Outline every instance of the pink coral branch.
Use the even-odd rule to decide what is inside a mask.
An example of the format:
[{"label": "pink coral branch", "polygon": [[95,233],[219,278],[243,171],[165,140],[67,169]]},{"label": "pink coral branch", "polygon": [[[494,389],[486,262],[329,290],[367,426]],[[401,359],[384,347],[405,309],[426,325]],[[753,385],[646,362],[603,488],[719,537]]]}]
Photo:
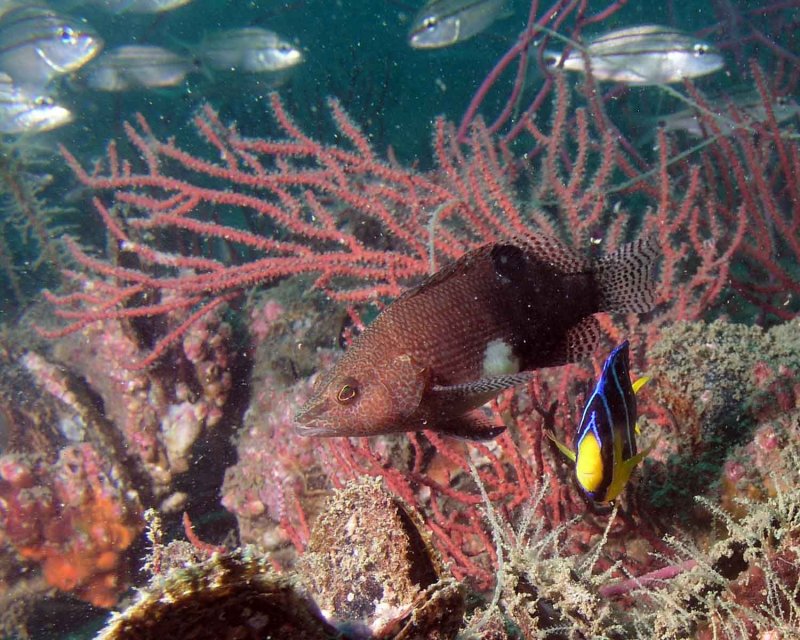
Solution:
[{"label": "pink coral branch", "polygon": [[641,576],[632,578],[613,584],[604,586],[599,589],[599,595],[604,598],[611,598],[626,595],[633,591],[651,586],[656,584],[663,583],[679,575],[694,568],[698,563],[694,560],[689,559],[677,565],[673,565],[647,573]]},{"label": "pink coral branch", "polygon": [[[178,148],[173,140],[160,141],[141,117],[124,131],[145,162],[141,173],[119,159],[116,144],[109,145],[105,174],[100,164],[89,174],[67,150],[61,150],[79,181],[95,192],[94,205],[119,254],[136,256],[135,266],[121,266],[117,260],[93,257],[75,241],[67,241],[71,255],[87,272],[86,290],[103,286],[109,295],[104,303],[94,304],[88,292],[48,296],[60,316],[74,321],[62,329],[43,328],[42,334],[55,337],[108,318],[155,317],[180,311],[195,319],[221,300],[230,300],[246,288],[301,274],[315,274],[314,286],[343,301],[362,302],[400,293],[403,288],[428,272],[434,254],[452,259],[471,246],[524,232],[526,228],[516,203],[508,196],[506,171],[491,139],[479,125],[475,127],[471,156],[463,155],[453,140],[452,130],[440,124],[435,135],[442,174],[436,178],[380,161],[364,135],[334,100],[330,104],[334,122],[353,149],[325,145],[304,134],[288,115],[276,95],[270,99],[277,124],[288,139],[277,141],[244,139],[233,126],[224,126],[209,107],[194,119],[199,134],[213,150],[214,161]],[[359,238],[345,223],[351,219],[356,226],[370,219],[378,231],[393,240],[391,248],[373,246],[376,240]],[[160,338],[153,351],[160,355],[184,333],[186,324],[179,324]],[[229,264],[215,256],[213,247],[230,246],[246,257],[242,264]],[[223,216],[206,217],[209,207],[218,212],[236,212],[245,225],[222,222]],[[205,247],[205,255],[175,247]],[[469,228],[469,241],[454,233]]]}]

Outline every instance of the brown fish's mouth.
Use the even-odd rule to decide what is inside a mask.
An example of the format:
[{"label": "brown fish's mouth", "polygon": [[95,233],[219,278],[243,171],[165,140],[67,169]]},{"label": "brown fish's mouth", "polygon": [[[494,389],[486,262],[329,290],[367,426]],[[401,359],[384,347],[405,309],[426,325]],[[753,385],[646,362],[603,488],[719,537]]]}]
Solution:
[{"label": "brown fish's mouth", "polygon": [[336,435],[331,428],[312,424],[306,424],[296,421],[294,427],[297,434],[305,437],[322,436],[329,436]]},{"label": "brown fish's mouth", "polygon": [[295,415],[295,431],[299,434],[305,436],[310,436],[333,435],[333,430],[328,426],[321,424],[320,417],[325,415],[329,410],[329,404],[328,400],[324,399],[318,402],[308,403],[299,410]]},{"label": "brown fish's mouth", "polygon": [[320,415],[324,415],[330,408],[330,403],[327,399],[316,400],[312,399],[311,401],[305,403],[295,414],[295,421],[299,423],[306,423],[318,419]]}]

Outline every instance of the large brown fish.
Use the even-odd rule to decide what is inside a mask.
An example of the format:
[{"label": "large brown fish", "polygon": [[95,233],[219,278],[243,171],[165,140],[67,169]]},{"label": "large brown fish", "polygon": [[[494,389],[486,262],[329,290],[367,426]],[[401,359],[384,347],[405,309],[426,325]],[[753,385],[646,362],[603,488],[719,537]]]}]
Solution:
[{"label": "large brown fish", "polygon": [[370,436],[393,432],[430,429],[465,438],[490,438],[502,432],[479,407],[507,388],[530,380],[530,370],[564,364],[592,354],[601,332],[593,314],[601,311],[646,312],[654,303],[651,274],[658,251],[648,240],[634,242],[597,261],[577,256],[553,238],[536,235],[480,246],[397,298],[357,337],[335,365],[318,378],[312,397],[296,415],[298,433],[305,435],[328,436]]}]

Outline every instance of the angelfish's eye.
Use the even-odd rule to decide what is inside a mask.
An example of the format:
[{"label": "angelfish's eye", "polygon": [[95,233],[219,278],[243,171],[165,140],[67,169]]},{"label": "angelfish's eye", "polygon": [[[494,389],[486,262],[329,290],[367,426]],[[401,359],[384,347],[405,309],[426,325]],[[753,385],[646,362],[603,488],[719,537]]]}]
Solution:
[{"label": "angelfish's eye", "polygon": [[697,44],[695,45],[694,46],[694,51],[695,55],[701,56],[707,53],[708,51],[708,46],[704,44]]},{"label": "angelfish's eye", "polygon": [[337,401],[343,404],[346,404],[352,401],[356,398],[358,394],[358,390],[355,384],[351,383],[346,383],[342,385],[336,397]]}]

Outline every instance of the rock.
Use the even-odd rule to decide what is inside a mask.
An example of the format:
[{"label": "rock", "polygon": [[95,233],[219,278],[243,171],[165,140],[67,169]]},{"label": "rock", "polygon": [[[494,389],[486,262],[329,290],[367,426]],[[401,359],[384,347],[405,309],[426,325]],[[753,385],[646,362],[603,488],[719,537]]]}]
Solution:
[{"label": "rock", "polygon": [[464,596],[461,586],[445,577],[441,561],[432,546],[419,515],[384,489],[379,479],[370,478],[349,484],[331,498],[313,528],[307,551],[299,560],[298,569],[305,584],[328,620],[347,633],[356,637],[376,637],[409,640],[413,638],[454,638],[464,615]]}]

